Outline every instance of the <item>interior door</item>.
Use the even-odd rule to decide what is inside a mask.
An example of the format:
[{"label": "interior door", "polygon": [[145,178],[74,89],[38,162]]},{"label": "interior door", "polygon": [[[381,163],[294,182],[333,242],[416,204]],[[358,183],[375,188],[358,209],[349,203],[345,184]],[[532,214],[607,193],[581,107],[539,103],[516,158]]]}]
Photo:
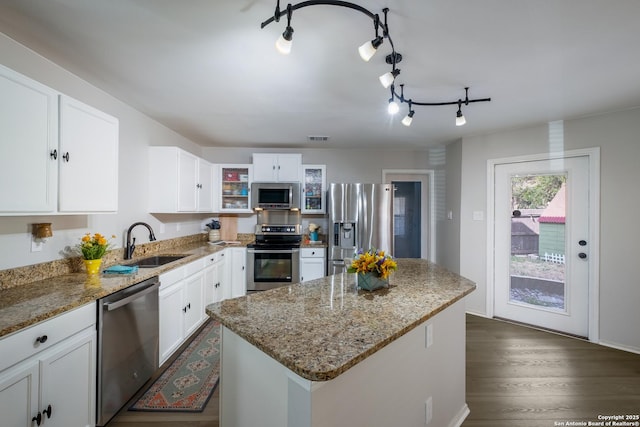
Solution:
[{"label": "interior door", "polygon": [[587,156],[548,160],[530,161],[495,165],[495,247],[494,266],[495,270],[494,309],[495,316],[584,337],[588,337],[589,325],[589,160]]}]

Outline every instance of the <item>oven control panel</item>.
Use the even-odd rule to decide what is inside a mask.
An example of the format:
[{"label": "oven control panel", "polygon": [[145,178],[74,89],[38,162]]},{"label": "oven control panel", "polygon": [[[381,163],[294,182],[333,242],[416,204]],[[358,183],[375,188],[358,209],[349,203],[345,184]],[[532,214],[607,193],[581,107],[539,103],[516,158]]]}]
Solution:
[{"label": "oven control panel", "polygon": [[258,225],[256,230],[257,234],[300,234],[300,225]]}]

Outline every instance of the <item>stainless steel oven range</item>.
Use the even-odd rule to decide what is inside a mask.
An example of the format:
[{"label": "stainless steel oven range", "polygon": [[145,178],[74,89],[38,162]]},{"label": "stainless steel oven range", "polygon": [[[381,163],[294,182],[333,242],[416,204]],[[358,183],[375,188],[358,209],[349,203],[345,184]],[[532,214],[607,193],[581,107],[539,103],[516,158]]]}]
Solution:
[{"label": "stainless steel oven range", "polygon": [[256,226],[256,242],[248,245],[247,254],[248,259],[247,280],[247,292],[262,291],[300,282],[299,274],[301,231],[301,225],[297,224],[279,225],[261,224]]}]

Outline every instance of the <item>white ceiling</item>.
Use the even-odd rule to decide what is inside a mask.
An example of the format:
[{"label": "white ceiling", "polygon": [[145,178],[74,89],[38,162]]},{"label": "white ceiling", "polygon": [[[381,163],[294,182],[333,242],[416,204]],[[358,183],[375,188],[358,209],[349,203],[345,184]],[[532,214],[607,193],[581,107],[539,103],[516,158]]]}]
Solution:
[{"label": "white ceiling", "polygon": [[[403,55],[398,81],[405,84],[405,96],[417,101],[440,102],[464,98],[464,86],[470,86],[470,98],[492,97],[492,101],[463,107],[468,125],[456,128],[454,122],[457,106],[417,107],[410,129],[399,123],[407,111],[406,103],[396,117],[390,118],[385,109],[390,93],[379,84],[377,77],[390,69],[384,60],[390,49],[386,42],[368,64],[357,55],[357,47],[375,35],[371,18],[343,7],[314,6],[296,10],[293,15],[293,49],[290,56],[280,56],[273,44],[286,25],[286,18],[261,30],[260,23],[274,14],[276,0],[1,0],[0,5],[0,31],[203,146],[334,147],[425,147],[466,136],[640,106],[640,24],[640,0],[354,0],[376,14],[389,7],[389,29],[397,51]],[[308,135],[331,136],[329,142],[307,143]]]}]

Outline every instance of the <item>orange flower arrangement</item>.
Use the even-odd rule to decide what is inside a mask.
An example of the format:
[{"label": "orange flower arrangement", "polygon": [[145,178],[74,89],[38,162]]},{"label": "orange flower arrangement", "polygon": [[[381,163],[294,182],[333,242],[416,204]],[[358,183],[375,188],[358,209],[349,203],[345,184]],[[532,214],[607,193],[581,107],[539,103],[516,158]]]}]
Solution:
[{"label": "orange flower arrangement", "polygon": [[[92,260],[101,259],[109,248],[111,247],[111,243],[100,233],[95,233],[92,237],[91,233],[87,233],[81,238],[81,242],[78,246],[78,250],[82,253],[83,258],[86,260]],[[112,235],[112,239],[117,236]]]},{"label": "orange flower arrangement", "polygon": [[356,255],[359,257],[354,258],[347,270],[350,273],[366,273],[368,272],[375,273],[383,279],[387,279],[391,273],[397,269],[397,264],[390,255],[385,254],[385,252],[374,249],[371,249],[366,252],[359,251]]}]

